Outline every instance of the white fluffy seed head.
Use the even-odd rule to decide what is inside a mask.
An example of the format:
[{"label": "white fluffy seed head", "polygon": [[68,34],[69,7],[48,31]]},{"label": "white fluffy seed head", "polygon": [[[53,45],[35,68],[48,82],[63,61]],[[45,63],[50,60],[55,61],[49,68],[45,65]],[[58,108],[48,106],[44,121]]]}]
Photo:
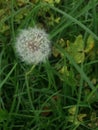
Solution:
[{"label": "white fluffy seed head", "polygon": [[48,38],[48,34],[42,29],[40,29],[36,27],[32,28],[30,28],[21,30],[17,38],[16,37],[15,48],[16,52],[23,62],[27,63],[28,64],[36,64],[42,62],[43,62],[49,57],[51,50],[51,43],[49,39]]}]

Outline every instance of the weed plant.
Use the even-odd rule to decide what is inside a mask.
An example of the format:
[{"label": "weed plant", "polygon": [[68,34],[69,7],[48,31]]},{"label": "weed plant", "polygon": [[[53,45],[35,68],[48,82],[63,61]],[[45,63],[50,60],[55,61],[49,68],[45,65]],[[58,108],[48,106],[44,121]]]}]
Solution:
[{"label": "weed plant", "polygon": [[[98,130],[98,0],[16,0],[1,0],[0,3],[0,130],[85,130]],[[19,59],[15,53],[14,47],[15,39],[21,29],[26,29],[30,27],[34,27],[37,26],[40,28],[44,28],[49,35],[52,45],[51,44],[52,53],[48,60],[44,63],[40,63],[35,66],[26,64]]]}]

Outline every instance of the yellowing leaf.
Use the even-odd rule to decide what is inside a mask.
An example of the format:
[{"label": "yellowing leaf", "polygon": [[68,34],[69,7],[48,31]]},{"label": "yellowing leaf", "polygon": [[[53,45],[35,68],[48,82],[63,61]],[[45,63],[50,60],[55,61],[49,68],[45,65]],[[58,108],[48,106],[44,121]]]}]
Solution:
[{"label": "yellowing leaf", "polygon": [[80,121],[78,121],[77,117],[75,121],[74,118],[74,116],[68,116],[68,121],[75,124],[77,126],[81,125],[80,124]]},{"label": "yellowing leaf", "polygon": [[[57,48],[53,47],[52,52],[52,53],[54,57],[58,57],[58,56],[60,53]],[[65,42],[63,38],[62,38],[58,41],[56,42],[62,47],[63,47],[65,46]]]},{"label": "yellowing leaf", "polygon": [[80,36],[77,36],[75,42],[73,43],[69,43],[68,41],[68,47],[66,49],[69,54],[73,57],[76,62],[76,63],[80,63],[84,62],[85,55],[84,52],[84,42],[82,38],[82,35],[78,35]]},{"label": "yellowing leaf", "polygon": [[60,0],[55,0],[55,3],[60,3]]},{"label": "yellowing leaf", "polygon": [[54,4],[54,0],[43,0],[46,2],[51,3],[49,4]]},{"label": "yellowing leaf", "polygon": [[85,52],[88,53],[94,48],[94,40],[92,36],[90,35],[87,40],[87,44],[86,47]]},{"label": "yellowing leaf", "polygon": [[55,23],[59,23],[60,21],[60,17],[58,17],[54,19]]},{"label": "yellowing leaf", "polygon": [[17,14],[15,17],[15,22],[20,23],[21,21],[22,18],[23,20],[23,14],[19,13],[21,14]]},{"label": "yellowing leaf", "polygon": [[29,12],[29,10],[27,9],[23,9],[25,10],[21,10],[21,12],[16,15],[15,18],[15,22],[17,23],[21,23],[21,21]]},{"label": "yellowing leaf", "polygon": [[4,16],[5,10],[6,9],[0,9],[0,18],[3,14]]},{"label": "yellowing leaf", "polygon": [[84,117],[88,116],[86,115],[88,114],[79,114],[78,116],[78,120],[82,122]]},{"label": "yellowing leaf", "polygon": [[67,68],[67,66],[64,66],[58,71],[62,74],[66,73],[67,76],[69,76],[69,72]]},{"label": "yellowing leaf", "polygon": [[76,110],[76,106],[75,105],[73,106],[72,107],[68,109],[69,114],[74,115],[75,115]]},{"label": "yellowing leaf", "polygon": [[3,33],[9,29],[9,26],[5,24],[3,24],[0,30],[1,33]]},{"label": "yellowing leaf", "polygon": [[53,46],[52,53],[54,57],[58,57],[59,53],[60,54],[58,50],[54,47]]},{"label": "yellowing leaf", "polygon": [[22,6],[28,3],[30,1],[28,0],[17,0],[18,5],[21,6]]},{"label": "yellowing leaf", "polygon": [[91,115],[91,120],[92,122],[96,121],[96,117],[97,117],[95,112],[92,112]]},{"label": "yellowing leaf", "polygon": [[56,4],[60,3],[60,0],[44,0],[44,1],[49,3],[53,5],[55,4],[53,3],[58,3]]},{"label": "yellowing leaf", "polygon": [[61,38],[58,43],[59,43],[61,47],[64,47],[65,46],[65,42],[63,38]]}]

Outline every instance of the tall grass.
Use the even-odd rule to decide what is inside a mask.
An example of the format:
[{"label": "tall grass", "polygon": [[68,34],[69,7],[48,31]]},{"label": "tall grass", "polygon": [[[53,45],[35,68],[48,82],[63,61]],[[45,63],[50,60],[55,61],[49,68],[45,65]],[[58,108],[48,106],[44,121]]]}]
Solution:
[{"label": "tall grass", "polygon": [[[3,14],[7,17],[2,18],[0,25],[0,29],[5,23],[9,26],[9,30],[4,32],[0,32],[0,129],[9,130],[53,130],[85,130],[97,130],[98,126],[98,98],[97,94],[98,88],[98,77],[97,64],[98,66],[97,51],[94,59],[85,59],[84,63],[77,64],[73,58],[58,42],[61,39],[65,39],[65,44],[68,39],[73,42],[76,37],[80,34],[82,34],[84,38],[84,41],[86,41],[88,35],[92,35],[95,40],[95,47],[93,51],[97,50],[97,46],[98,36],[97,37],[98,29],[98,17],[97,19],[98,14],[97,10],[98,6],[98,0],[89,0],[87,1],[83,0],[79,1],[75,0],[66,1],[62,1],[58,4],[50,5],[52,4],[42,2],[42,1],[34,3],[33,2],[29,2],[18,7],[16,0],[11,0],[9,7],[9,15]],[[56,48],[60,56],[56,57],[52,54],[46,63],[36,65],[30,72],[32,66],[21,62],[14,53],[14,49],[13,44],[17,35],[19,30],[21,29],[35,26],[36,25],[42,27],[48,32],[52,43],[52,47]],[[52,15],[55,17],[60,17],[60,22],[49,25],[49,21],[48,17]],[[67,68],[67,72],[66,69],[61,74],[61,70],[63,67]],[[20,14],[26,10],[27,14]],[[16,20],[16,16],[18,16],[18,23]],[[30,73],[26,75],[29,71]]]}]

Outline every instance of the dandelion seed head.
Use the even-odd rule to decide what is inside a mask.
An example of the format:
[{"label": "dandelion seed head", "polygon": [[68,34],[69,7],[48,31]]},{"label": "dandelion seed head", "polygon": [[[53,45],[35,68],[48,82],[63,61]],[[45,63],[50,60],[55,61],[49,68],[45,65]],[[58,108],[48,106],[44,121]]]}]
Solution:
[{"label": "dandelion seed head", "polygon": [[19,34],[16,39],[15,46],[15,48],[16,52],[23,62],[26,62],[28,64],[35,64],[46,61],[46,60],[49,56],[51,52],[51,43],[49,39],[48,38],[48,34],[42,29],[40,29],[36,27],[34,28],[30,28],[21,30]]}]

